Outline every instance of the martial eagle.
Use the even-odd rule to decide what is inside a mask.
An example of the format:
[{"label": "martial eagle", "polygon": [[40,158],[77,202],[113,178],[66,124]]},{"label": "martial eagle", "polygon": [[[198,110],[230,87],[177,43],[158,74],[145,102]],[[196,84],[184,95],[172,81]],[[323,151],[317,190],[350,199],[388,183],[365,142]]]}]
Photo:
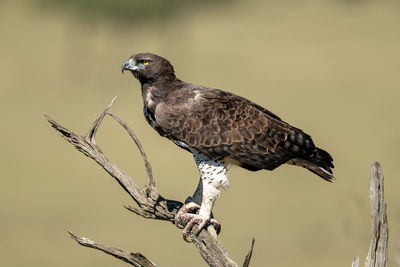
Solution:
[{"label": "martial eagle", "polygon": [[[160,135],[166,137],[182,148],[192,153],[200,173],[200,179],[198,187],[192,200],[184,205],[177,214],[176,222],[186,226],[183,232],[185,240],[196,223],[200,226],[196,234],[207,225],[212,224],[219,232],[220,228],[219,222],[212,218],[211,213],[215,200],[223,191],[229,187],[228,174],[228,164],[234,164],[251,171],[264,170],[272,170],[285,163],[303,167],[328,181],[332,181],[334,177],[332,172],[333,160],[329,153],[315,146],[310,136],[301,130],[285,122],[273,113],[251,101],[237,95],[217,89],[191,84],[178,79],[170,62],[166,59],[151,53],[139,53],[132,56],[122,64],[122,71],[129,70],[140,81],[144,108],[144,114],[147,121]],[[193,213],[199,209],[198,214]]]}]

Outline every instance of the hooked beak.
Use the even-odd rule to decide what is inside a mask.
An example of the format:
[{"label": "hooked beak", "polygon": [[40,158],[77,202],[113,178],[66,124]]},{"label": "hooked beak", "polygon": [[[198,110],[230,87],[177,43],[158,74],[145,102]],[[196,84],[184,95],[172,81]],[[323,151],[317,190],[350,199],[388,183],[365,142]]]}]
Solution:
[{"label": "hooked beak", "polygon": [[131,59],[129,59],[122,64],[121,69],[122,73],[124,73],[124,70],[128,70],[133,71],[137,69],[138,69],[138,68],[135,63],[136,63],[135,61],[130,58]]}]

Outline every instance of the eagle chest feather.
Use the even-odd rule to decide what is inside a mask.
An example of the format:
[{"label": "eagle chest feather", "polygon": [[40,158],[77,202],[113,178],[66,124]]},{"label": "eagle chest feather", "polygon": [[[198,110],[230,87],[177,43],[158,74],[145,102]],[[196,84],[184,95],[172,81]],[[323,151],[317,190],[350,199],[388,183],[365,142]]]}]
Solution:
[{"label": "eagle chest feather", "polygon": [[158,106],[163,96],[164,95],[160,92],[161,90],[155,87],[149,87],[145,88],[142,88],[143,104],[144,102],[143,112],[147,122],[151,125],[151,127],[155,129],[161,136],[165,136],[166,134],[157,122],[155,113],[156,113],[157,106]]}]

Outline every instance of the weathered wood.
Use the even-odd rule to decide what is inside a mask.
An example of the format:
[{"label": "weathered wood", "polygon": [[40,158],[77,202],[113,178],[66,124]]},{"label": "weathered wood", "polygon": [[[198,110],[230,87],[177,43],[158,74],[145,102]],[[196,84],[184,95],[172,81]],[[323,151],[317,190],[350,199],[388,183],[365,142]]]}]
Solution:
[{"label": "weathered wood", "polygon": [[253,251],[254,247],[255,240],[253,237],[250,249],[248,253],[245,258],[245,260],[243,264],[243,267],[247,267],[249,266]]},{"label": "weathered wood", "polygon": [[[139,140],[129,126],[115,115],[109,112],[109,110],[115,101],[116,96],[99,117],[94,122],[86,135],[82,136],[73,132],[62,126],[46,115],[45,116],[48,121],[55,130],[67,141],[73,145],[76,149],[95,161],[101,166],[114,178],[132,198],[139,207],[124,206],[129,210],[136,214],[148,219],[155,219],[168,221],[174,224],[176,213],[183,204],[182,202],[166,199],[158,193],[152,173],[150,164],[147,159],[145,152]],[[147,173],[148,182],[144,188],[139,187],[134,180],[115,164],[109,161],[95,142],[95,136],[103,119],[107,114],[116,120],[129,134],[137,146],[143,158]],[[225,266],[234,267],[238,266],[230,257],[227,251],[222,244],[210,233],[203,229],[198,236],[191,235],[190,238],[193,243],[209,266]],[[154,265],[136,265],[131,261],[127,260],[131,254],[103,245],[98,244],[85,238],[81,238],[71,233],[71,236],[82,245],[98,249],[136,266],[156,266]],[[248,266],[253,248],[254,240],[251,249],[245,261],[246,266]],[[212,229],[211,233],[216,231]]]},{"label": "weathered wood", "polygon": [[380,165],[376,160],[372,164],[371,171],[370,186],[369,193],[371,204],[372,232],[372,236],[370,244],[368,253],[365,264],[366,267],[384,267],[387,265],[388,251],[388,224],[386,210],[386,204],[384,201],[384,179],[382,171]]},{"label": "weathered wood", "polygon": [[359,262],[360,258],[359,260],[359,254],[357,257],[353,259],[352,263],[352,267],[359,267]]},{"label": "weathered wood", "polygon": [[104,252],[137,267],[155,267],[155,264],[140,253],[127,252],[105,245],[97,243],[96,242],[84,237],[80,237],[73,233],[68,231],[71,237],[81,245],[103,251]]},{"label": "weathered wood", "polygon": [[[369,192],[371,207],[372,231],[372,235],[368,252],[365,263],[365,267],[384,267],[387,265],[388,255],[388,225],[386,209],[386,204],[384,200],[384,179],[380,164],[376,161],[373,161],[371,167],[370,185]],[[359,267],[359,255],[352,261],[352,267]]]},{"label": "weathered wood", "polygon": [[143,148],[139,140],[134,132],[130,129],[128,125],[115,115],[107,111],[108,115],[109,115],[113,118],[120,123],[120,125],[124,127],[124,129],[128,132],[132,139],[134,141],[140,152],[144,162],[148,178],[148,187],[155,187],[155,183],[154,178],[152,173],[152,169],[151,165],[148,160]]}]

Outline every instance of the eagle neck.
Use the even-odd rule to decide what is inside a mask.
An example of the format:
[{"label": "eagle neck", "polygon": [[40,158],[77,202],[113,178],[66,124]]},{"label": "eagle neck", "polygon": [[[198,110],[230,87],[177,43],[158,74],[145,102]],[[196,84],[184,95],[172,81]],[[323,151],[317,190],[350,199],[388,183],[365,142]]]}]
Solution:
[{"label": "eagle neck", "polygon": [[174,76],[175,77],[171,77],[160,79],[153,81],[147,81],[142,84],[142,95],[145,107],[149,112],[154,113],[156,107],[162,100],[166,98],[169,93],[175,90],[180,88],[182,86],[183,82],[178,79]]}]

